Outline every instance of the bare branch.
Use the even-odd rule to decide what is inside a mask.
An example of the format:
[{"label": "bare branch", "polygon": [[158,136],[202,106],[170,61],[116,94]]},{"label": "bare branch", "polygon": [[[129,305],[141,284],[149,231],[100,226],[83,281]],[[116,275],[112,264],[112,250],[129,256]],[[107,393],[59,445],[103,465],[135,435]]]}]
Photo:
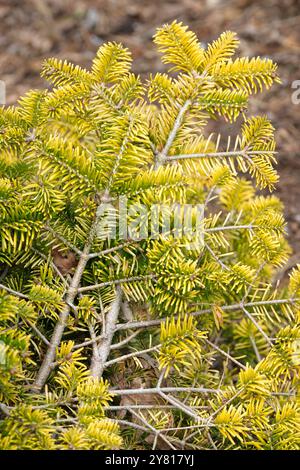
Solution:
[{"label": "bare branch", "polygon": [[13,295],[22,299],[28,300],[28,296],[25,295],[10,288],[2,284],[0,284],[0,289],[2,289]]},{"label": "bare branch", "polygon": [[[130,421],[119,419],[111,419],[110,417],[110,421],[112,421],[120,425],[132,427],[132,428],[143,431],[149,433],[149,427],[146,427],[139,425],[136,423]],[[124,407],[121,408],[124,410]],[[154,434],[156,434],[155,432]]]},{"label": "bare branch", "polygon": [[166,394],[164,392],[160,391],[159,395],[167,401],[175,406],[184,413],[191,417],[198,422],[201,420],[203,419],[197,415],[192,409],[183,403],[176,399],[176,398]]},{"label": "bare branch", "polygon": [[116,296],[115,300],[111,303],[110,309],[106,317],[105,322],[102,327],[102,339],[100,340],[100,344],[97,350],[97,355],[93,355],[91,367],[91,375],[95,377],[101,377],[109,354],[113,336],[116,330],[116,325],[120,309],[122,298],[122,292],[120,287],[118,286],[116,290]]},{"label": "bare branch", "polygon": [[[230,305],[220,306],[224,311],[232,311],[241,310],[245,307],[269,306],[276,305],[281,305],[288,304],[292,305],[300,301],[300,298],[288,298],[286,299],[275,299],[267,301],[260,301],[244,303],[242,302]],[[165,317],[155,320],[136,321],[118,324],[116,327],[117,330],[136,329],[148,328],[158,326],[163,322],[164,322],[168,319]],[[212,307],[207,309],[200,310],[193,312],[189,313],[190,316],[198,316],[211,313],[213,312]],[[179,315],[175,315],[174,318],[177,319]]]},{"label": "bare branch", "polygon": [[101,283],[93,285],[87,286],[82,287],[78,289],[78,293],[79,291],[80,293],[96,289],[109,286],[118,285],[129,282],[142,281],[150,279],[154,279],[156,277],[153,273],[148,275],[138,276],[129,277],[129,278],[118,279]]},{"label": "bare branch", "polygon": [[83,251],[82,251],[75,246],[75,245],[70,242],[62,235],[56,232],[53,228],[48,225],[45,225],[44,228],[48,231],[55,237],[59,240],[63,242],[68,248],[79,256],[80,256],[80,258],[83,253]]},{"label": "bare branch", "polygon": [[228,271],[230,270],[229,267],[224,264],[218,257],[210,247],[208,244],[205,244],[205,248],[208,250],[211,255],[215,260],[222,268],[223,269]]},{"label": "bare branch", "polygon": [[137,418],[148,428],[154,433],[156,437],[159,435],[160,435],[160,437],[171,449],[176,450],[176,449],[169,441],[166,437],[161,434],[159,430],[156,429],[141,416],[132,409],[128,408],[129,412],[135,416]]},{"label": "bare branch", "polygon": [[178,393],[182,392],[212,394],[216,394],[220,393],[220,389],[214,389],[198,387],[163,387],[159,388],[149,388],[127,389],[111,389],[111,393],[114,395],[132,395],[155,394],[160,394],[160,392],[165,393]]},{"label": "bare branch", "polygon": [[140,333],[140,331],[136,331],[127,337],[123,340],[117,343],[113,344],[112,343],[111,350],[119,349],[126,345]]},{"label": "bare branch", "polygon": [[130,246],[136,244],[137,242],[131,240],[127,242],[125,242],[117,246],[105,249],[99,252],[97,252],[89,254],[89,259],[100,257],[107,254],[120,250],[128,246]]},{"label": "bare branch", "polygon": [[[63,276],[61,272],[57,267],[52,261],[50,261],[50,265],[52,268],[60,278],[65,285],[66,286],[68,286],[68,282],[66,278]],[[43,259],[47,262],[49,261],[48,257],[46,255],[35,248],[32,247],[31,250],[37,254]]]},{"label": "bare branch", "polygon": [[246,224],[242,225],[231,225],[225,226],[227,225],[215,227],[210,228],[206,228],[205,231],[207,233],[211,233],[229,230],[242,230],[244,229],[251,230],[256,227],[255,226],[251,224]]},{"label": "bare branch", "polygon": [[41,340],[48,346],[50,345],[50,342],[48,340],[40,331],[30,320],[26,319],[25,320],[25,321]]},{"label": "bare branch", "polygon": [[262,361],[261,360],[261,357],[259,351],[257,347],[257,345],[253,336],[250,336],[249,338],[251,343],[256,356],[258,362]]},{"label": "bare branch", "polygon": [[215,152],[201,153],[183,154],[175,155],[171,155],[166,157],[165,163],[168,163],[170,161],[176,161],[186,159],[190,159],[213,158],[211,159],[219,158],[242,157],[246,158],[247,156],[254,155],[273,155],[278,152],[272,151],[255,151],[242,149],[238,151]]},{"label": "bare branch", "polygon": [[[126,404],[126,408],[139,409],[143,410],[143,409],[147,410],[152,409],[160,409],[158,410],[165,409],[171,409],[177,408],[177,405],[171,405],[151,404],[147,405],[139,404],[129,404],[131,405]],[[124,410],[124,406],[122,405],[110,405],[109,410],[110,411],[115,411]],[[208,409],[208,406],[204,406],[196,405],[198,406],[193,406],[193,409]]]},{"label": "bare branch", "polygon": [[218,347],[218,346],[211,342],[206,338],[203,338],[205,342],[211,346],[212,348],[216,350],[221,354],[227,358],[232,362],[239,366],[241,369],[246,370],[246,367],[236,359],[226,352]]},{"label": "bare branch", "polygon": [[257,322],[255,319],[248,311],[245,307],[244,305],[242,309],[245,314],[255,326],[262,335],[266,340],[271,347],[273,346],[273,343],[266,333],[265,333],[261,327]]},{"label": "bare branch", "polygon": [[121,362],[133,357],[141,356],[146,353],[152,352],[158,350],[161,346],[160,344],[158,345],[144,350],[138,351],[121,356],[115,359],[109,361],[104,364],[104,368],[106,368],[116,363]]},{"label": "bare branch", "polygon": [[160,166],[166,162],[167,155],[176,137],[178,131],[183,121],[184,116],[188,109],[192,103],[192,101],[190,100],[186,100],[182,107],[181,107],[177,116],[173,127],[170,133],[169,134],[167,141],[163,149],[160,153],[157,154],[157,157],[155,165],[155,169],[158,169],[159,167]]}]

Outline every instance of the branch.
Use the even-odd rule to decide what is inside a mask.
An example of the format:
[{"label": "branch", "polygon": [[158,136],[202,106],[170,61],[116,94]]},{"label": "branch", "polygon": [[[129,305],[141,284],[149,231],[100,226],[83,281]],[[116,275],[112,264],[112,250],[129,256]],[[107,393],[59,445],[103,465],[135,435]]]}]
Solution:
[{"label": "branch", "polygon": [[124,361],[130,358],[135,357],[141,356],[146,353],[155,351],[161,347],[160,343],[159,345],[149,348],[144,350],[138,351],[124,355],[112,360],[108,361],[104,364],[104,368],[106,368],[116,363]]},{"label": "branch", "polygon": [[83,253],[84,252],[80,250],[74,245],[70,242],[62,235],[58,233],[48,225],[45,225],[44,228],[57,238],[59,240],[63,242],[70,250],[74,252],[79,256],[81,256]]},{"label": "branch", "polygon": [[94,357],[98,357],[98,351],[97,340],[95,332],[95,330],[92,324],[90,324],[89,327],[90,335],[92,340],[93,354]]},{"label": "branch", "polygon": [[56,350],[60,343],[67,321],[71,308],[69,304],[73,304],[74,300],[75,300],[84,270],[88,261],[88,255],[94,237],[95,229],[95,224],[93,224],[88,237],[88,240],[81,255],[77,266],[66,295],[65,305],[59,316],[59,319],[56,325],[49,345],[45,356],[32,387],[33,391],[40,391],[46,382],[49,375],[52,369],[52,364],[55,362]]},{"label": "branch", "polygon": [[9,288],[2,284],[0,284],[0,289],[2,289],[13,295],[22,299],[28,300],[28,296],[25,295],[21,293]]},{"label": "branch", "polygon": [[[120,419],[115,419],[109,418],[109,420],[116,423],[120,425],[132,427],[132,428],[143,431],[149,433],[149,431],[152,431],[147,427],[145,427],[129,421]],[[124,410],[124,407],[122,407],[122,410]],[[154,434],[156,434],[155,432]]]},{"label": "branch", "polygon": [[161,431],[156,429],[141,416],[132,409],[128,407],[128,411],[138,419],[148,428],[155,434],[155,439],[153,448],[155,448],[156,441],[158,436],[173,450],[177,450],[176,449],[169,441],[166,437],[161,434]]},{"label": "branch", "polygon": [[245,307],[241,308],[249,320],[254,324],[257,329],[262,335],[266,340],[271,347],[273,346],[273,343],[266,333],[263,330],[252,315],[247,311]]},{"label": "branch", "polygon": [[89,254],[89,259],[95,258],[96,257],[100,257],[107,254],[120,250],[128,246],[130,246],[135,244],[139,242],[136,242],[131,240],[127,242],[125,242],[117,246],[105,249],[99,252],[97,252]]},{"label": "branch", "polygon": [[250,336],[249,339],[251,343],[256,356],[258,362],[262,361],[261,360],[261,356],[257,347],[257,345],[253,336]]},{"label": "branch", "polygon": [[[167,409],[171,410],[178,407],[176,406],[178,405],[163,405],[155,403],[156,404],[146,404],[148,405],[140,404],[126,404],[126,408],[146,410],[157,409],[161,410],[162,409]],[[109,407],[109,411],[115,411],[124,410],[124,406],[122,405],[110,405]],[[208,409],[208,406],[202,406],[196,405],[198,406],[193,406],[193,409],[198,409],[202,410],[204,409]]]},{"label": "branch", "polygon": [[216,350],[221,354],[240,367],[241,369],[246,370],[246,367],[241,363],[223,350],[221,349],[216,345],[208,340],[207,338],[203,338],[207,344],[209,344],[212,348]]},{"label": "branch", "polygon": [[199,158],[220,158],[225,157],[223,158],[236,157],[243,157],[245,158],[250,155],[269,155],[269,154],[273,155],[278,152],[272,151],[251,151],[243,149],[239,151],[219,152],[202,153],[184,154],[167,156],[164,162],[167,163],[170,161],[174,161],[186,159]]},{"label": "branch", "polygon": [[160,396],[170,403],[175,406],[184,413],[191,417],[196,421],[198,422],[202,420],[202,418],[197,415],[190,407],[186,406],[186,405],[175,398],[168,395],[161,391],[159,394],[160,394]]},{"label": "branch", "polygon": [[[66,278],[63,276],[61,272],[53,262],[54,261],[50,261],[50,265],[52,268],[60,278],[66,287],[67,285],[68,287],[68,282]],[[37,254],[43,259],[47,262],[49,262],[49,258],[46,255],[35,248],[32,247],[31,250]]]},{"label": "branch", "polygon": [[27,319],[23,320],[25,321],[41,340],[48,346],[50,345],[50,342],[48,340],[41,332],[32,322]]},{"label": "branch", "polygon": [[[232,311],[241,310],[245,307],[267,306],[274,305],[290,304],[292,305],[300,301],[300,298],[289,298],[287,299],[283,299],[264,301],[251,302],[245,303],[241,302],[236,304],[221,306],[222,310],[227,311]],[[116,327],[117,330],[136,329],[152,327],[159,326],[163,322],[167,321],[167,316],[156,320],[136,321],[118,324]],[[189,313],[190,316],[195,316],[195,317],[206,314],[213,313],[212,307],[207,309],[205,309]],[[174,315],[174,319],[178,319],[179,315]]]},{"label": "branch", "polygon": [[251,224],[247,224],[249,225],[235,225],[221,226],[209,228],[207,228],[203,231],[209,233],[215,232],[229,230],[237,230],[246,229],[251,230],[254,228],[256,228],[257,227]]},{"label": "branch", "polygon": [[78,293],[79,291],[80,293],[96,289],[109,286],[118,285],[129,282],[141,281],[149,279],[155,279],[156,276],[153,274],[148,274],[150,275],[137,276],[109,281],[93,285],[87,286],[82,287],[78,289]]},{"label": "branch", "polygon": [[180,109],[179,113],[178,114],[173,127],[169,135],[166,143],[162,151],[157,154],[157,159],[155,165],[155,169],[157,169],[166,162],[167,155],[173,143],[179,129],[181,125],[185,114],[188,109],[192,103],[192,101],[191,100],[187,100]]},{"label": "branch", "polygon": [[[134,338],[140,333],[140,331],[136,331],[126,338],[118,343],[112,344],[111,349],[111,350],[118,349],[122,347],[132,340]],[[102,339],[103,336],[101,332],[101,334],[94,337],[94,338],[73,346],[72,350],[80,349],[81,348],[94,344],[95,342],[98,343],[100,339]]]},{"label": "branch", "polygon": [[164,387],[160,388],[154,387],[156,388],[149,388],[127,389],[110,389],[112,395],[136,395],[151,394],[170,393],[184,392],[191,393],[203,393],[216,394],[220,393],[220,389],[214,389],[198,387]]},{"label": "branch", "polygon": [[97,353],[93,354],[91,368],[91,374],[92,376],[100,378],[102,375],[108,355],[109,355],[113,336],[116,330],[116,325],[120,309],[122,299],[122,295],[121,288],[118,286],[116,290],[116,296],[115,300],[111,304],[109,312],[106,316],[106,320],[102,327],[102,339],[100,340],[100,344],[97,350]]},{"label": "branch", "polygon": [[205,243],[205,247],[209,252],[216,262],[225,270],[230,271],[230,268],[223,263],[214,252],[210,247],[210,246]]},{"label": "branch", "polygon": [[126,345],[140,333],[140,331],[136,331],[127,337],[123,340],[119,342],[114,344],[111,346],[111,350],[118,349],[119,349]]}]

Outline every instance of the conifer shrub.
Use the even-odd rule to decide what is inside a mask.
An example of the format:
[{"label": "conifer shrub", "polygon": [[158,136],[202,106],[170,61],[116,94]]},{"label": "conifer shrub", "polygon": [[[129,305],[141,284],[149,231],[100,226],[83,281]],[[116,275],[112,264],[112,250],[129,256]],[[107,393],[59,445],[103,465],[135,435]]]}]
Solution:
[{"label": "conifer shrub", "polygon": [[[153,38],[165,64],[170,65],[169,73],[151,75],[145,84],[131,70],[131,54],[122,44],[108,43],[100,47],[89,71],[64,61],[50,58],[43,63],[42,75],[53,88],[28,92],[15,107],[2,107],[0,115],[0,448],[5,449],[274,449],[300,449],[300,409],[297,393],[299,387],[300,295],[300,266],[292,271],[288,285],[279,286],[275,274],[285,263],[291,251],[285,239],[285,224],[280,200],[270,193],[277,183],[274,130],[267,116],[248,116],[247,109],[250,96],[279,81],[274,63],[268,58],[232,58],[239,44],[235,33],[225,32],[205,49],[192,31],[177,21],[159,29]],[[211,119],[235,122],[240,131],[228,139],[208,132]]]}]

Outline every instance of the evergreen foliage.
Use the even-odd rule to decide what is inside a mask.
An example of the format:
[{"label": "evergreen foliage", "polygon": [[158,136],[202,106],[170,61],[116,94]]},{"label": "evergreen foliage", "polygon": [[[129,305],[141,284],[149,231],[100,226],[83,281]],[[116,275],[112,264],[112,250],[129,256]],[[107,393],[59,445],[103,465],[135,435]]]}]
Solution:
[{"label": "evergreen foliage", "polygon": [[[150,76],[146,85],[131,70],[131,54],[123,45],[111,42],[100,47],[89,71],[57,59],[45,60],[41,74],[53,85],[52,89],[29,91],[16,106],[0,110],[0,448],[5,449],[274,449],[300,449],[299,365],[300,325],[300,265],[292,272],[288,286],[278,287],[275,272],[284,265],[289,255],[281,201],[266,192],[274,189],[277,181],[274,130],[267,116],[246,117],[249,96],[279,81],[274,63],[269,59],[232,58],[239,43],[234,33],[227,31],[205,49],[191,30],[176,21],[157,30],[154,40],[165,64],[170,64],[169,72]],[[171,226],[168,236],[124,237],[120,236],[119,197],[127,198],[132,219],[136,203],[151,209],[154,205],[203,204],[202,234],[192,245],[189,234],[175,234]],[[239,135],[226,140],[205,130],[210,119],[224,119],[240,126]],[[105,236],[102,207],[109,207],[109,217],[105,219],[114,238]],[[160,216],[157,227],[161,228],[165,220]]]}]

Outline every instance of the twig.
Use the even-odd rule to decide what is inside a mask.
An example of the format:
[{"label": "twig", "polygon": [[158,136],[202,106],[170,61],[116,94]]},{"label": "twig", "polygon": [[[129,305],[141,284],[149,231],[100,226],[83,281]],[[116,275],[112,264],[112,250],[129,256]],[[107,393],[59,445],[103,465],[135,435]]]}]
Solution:
[{"label": "twig", "polygon": [[75,345],[72,348],[72,350],[74,350],[82,348],[87,346],[92,345],[95,343],[99,342],[99,340],[101,340],[103,336],[102,337],[102,333],[99,335],[95,336],[95,338],[91,339]]},{"label": "twig", "polygon": [[214,450],[218,450],[218,449],[214,442],[208,429],[207,428],[206,432],[209,440]]},{"label": "twig", "polygon": [[160,392],[165,393],[177,393],[183,392],[216,394],[220,393],[220,389],[214,389],[198,387],[165,387],[159,388],[149,388],[127,389],[111,389],[111,393],[114,395],[132,395],[155,394],[160,394]]},{"label": "twig", "polygon": [[221,354],[226,357],[231,361],[240,367],[241,369],[246,370],[246,367],[241,363],[226,352],[218,347],[218,346],[211,342],[206,338],[203,338],[207,344],[209,344],[212,348],[216,350]]},{"label": "twig", "polygon": [[181,402],[174,397],[168,395],[161,391],[160,390],[159,395],[167,401],[175,406],[184,413],[191,417],[198,422],[203,418],[199,417],[196,413],[194,413],[192,409]]},{"label": "twig", "polygon": [[228,271],[230,270],[229,267],[224,264],[218,257],[210,247],[209,245],[205,243],[205,247],[209,252],[211,255],[215,260],[222,268],[223,269]]},{"label": "twig", "polygon": [[244,305],[242,308],[242,309],[245,314],[247,317],[255,326],[262,335],[266,340],[271,347],[273,346],[273,343],[266,333],[263,330],[252,315],[249,313],[245,307]]},{"label": "twig", "polygon": [[[261,301],[244,303],[242,302],[230,305],[221,306],[222,310],[227,311],[232,311],[241,310],[245,307],[267,306],[274,305],[290,304],[292,305],[300,301],[300,298],[289,298],[287,299],[277,299],[266,301]],[[155,320],[136,321],[118,324],[116,327],[117,330],[136,329],[136,328],[140,329],[158,326],[163,322],[164,322],[168,319],[165,317]],[[198,316],[211,313],[213,312],[212,308],[207,308],[209,309],[205,309],[189,313],[190,316]],[[178,315],[174,315],[174,319],[178,319]]]},{"label": "twig", "polygon": [[94,328],[92,324],[89,324],[89,329],[91,338],[93,342],[92,341],[93,352],[93,356],[96,358],[98,358],[98,349],[96,336]]},{"label": "twig", "polygon": [[204,233],[212,233],[221,231],[232,230],[242,230],[244,229],[251,230],[256,227],[252,224],[243,225],[231,225],[225,226],[227,225],[215,227],[210,228],[206,228],[204,231]]},{"label": "twig", "polygon": [[174,125],[170,133],[169,134],[167,141],[163,149],[160,153],[157,154],[157,157],[155,165],[155,169],[157,169],[163,164],[167,161],[167,155],[173,143],[179,129],[181,125],[185,114],[188,109],[192,103],[192,101],[190,100],[186,100],[182,107],[181,107],[174,123]]},{"label": "twig", "polygon": [[[68,283],[66,279],[62,274],[61,272],[57,267],[51,260],[50,263],[50,264],[52,268],[60,278],[65,285],[66,286],[68,286]],[[35,248],[32,247],[31,250],[36,253],[43,259],[47,262],[49,261],[48,257],[46,255]]]},{"label": "twig", "polygon": [[120,287],[118,286],[116,290],[116,296],[115,300],[111,303],[110,309],[106,317],[105,323],[102,327],[102,338],[99,346],[97,349],[97,355],[93,355],[91,366],[91,375],[95,377],[101,377],[104,369],[107,358],[109,354],[112,341],[116,328],[115,328],[119,313],[122,299],[122,292]]},{"label": "twig", "polygon": [[262,361],[261,360],[261,357],[259,351],[257,347],[257,345],[253,336],[250,336],[249,338],[251,343],[256,356],[258,362]]},{"label": "twig", "polygon": [[[136,423],[120,419],[110,419],[110,421],[112,421],[120,425],[127,426],[149,433],[149,429],[150,428],[139,425]],[[124,410],[124,407],[121,408]]]},{"label": "twig", "polygon": [[[143,410],[143,409],[147,410],[152,409],[172,409],[177,408],[177,405],[171,405],[151,404],[147,405],[139,404],[129,404],[131,405],[126,404],[126,408],[139,409]],[[122,405],[110,405],[109,407],[109,411],[115,411],[124,410],[124,406]],[[200,406],[193,406],[193,409],[198,409],[202,410],[204,409],[208,409],[208,406],[202,406],[198,405]]]},{"label": "twig", "polygon": [[55,237],[59,240],[63,242],[70,250],[74,252],[79,256],[80,256],[80,258],[84,251],[82,251],[75,246],[75,245],[70,242],[62,235],[56,232],[53,228],[48,225],[45,225],[44,228],[48,231]]},{"label": "twig", "polygon": [[[242,389],[237,392],[228,400],[211,415],[209,416],[208,421],[208,427],[212,427],[215,425],[211,422],[213,417],[214,417],[224,408],[242,393],[243,389]],[[196,435],[199,433],[197,431],[186,437],[185,442],[186,442],[191,439]]]},{"label": "twig", "polygon": [[89,254],[89,259],[95,258],[96,257],[100,257],[107,254],[120,250],[128,246],[136,244],[138,242],[134,241],[130,240],[131,241],[125,242],[117,246],[102,250],[102,251]]},{"label": "twig", "polygon": [[140,333],[140,331],[136,331],[130,335],[123,340],[117,343],[113,344],[112,343],[111,350],[119,349],[126,345]]},{"label": "twig", "polygon": [[161,388],[162,383],[165,375],[166,369],[166,367],[164,367],[161,371],[157,384],[157,388]]},{"label": "twig", "polygon": [[0,289],[2,289],[22,299],[28,300],[28,296],[25,295],[10,288],[2,284],[0,284]]},{"label": "twig", "polygon": [[108,361],[104,364],[104,368],[106,368],[116,363],[124,361],[130,358],[140,356],[146,353],[155,351],[161,347],[160,343],[159,345],[149,348],[145,350],[138,351],[124,355],[112,360]]},{"label": "twig", "polygon": [[153,274],[148,274],[150,275],[136,276],[122,279],[118,279],[97,284],[88,286],[85,286],[78,289],[78,293],[79,291],[80,293],[109,286],[118,285],[129,282],[141,281],[150,279],[154,279],[156,276]]},{"label": "twig", "polygon": [[50,345],[50,342],[48,340],[40,331],[32,322],[27,319],[25,319],[25,321],[41,340],[48,346]]},{"label": "twig", "polygon": [[[156,437],[160,436],[160,437],[172,450],[176,450],[176,449],[169,441],[166,437],[161,434],[160,430],[155,429],[150,423],[149,423],[141,416],[132,409],[128,408],[128,411],[132,414],[137,418],[147,427],[154,433]],[[155,442],[156,444],[156,439]]]},{"label": "twig", "polygon": [[212,418],[213,418],[222,410],[229,404],[233,401],[243,392],[244,388],[243,388],[239,390],[229,399],[221,406],[214,412],[209,416],[209,419],[211,422]]},{"label": "twig", "polygon": [[187,154],[183,154],[167,156],[164,162],[167,163],[170,161],[175,161],[184,159],[203,158],[220,158],[225,157],[223,158],[238,157],[245,157],[249,155],[273,155],[278,152],[272,151],[255,151],[247,150],[246,153],[244,149],[239,151],[219,152],[199,153]]}]

